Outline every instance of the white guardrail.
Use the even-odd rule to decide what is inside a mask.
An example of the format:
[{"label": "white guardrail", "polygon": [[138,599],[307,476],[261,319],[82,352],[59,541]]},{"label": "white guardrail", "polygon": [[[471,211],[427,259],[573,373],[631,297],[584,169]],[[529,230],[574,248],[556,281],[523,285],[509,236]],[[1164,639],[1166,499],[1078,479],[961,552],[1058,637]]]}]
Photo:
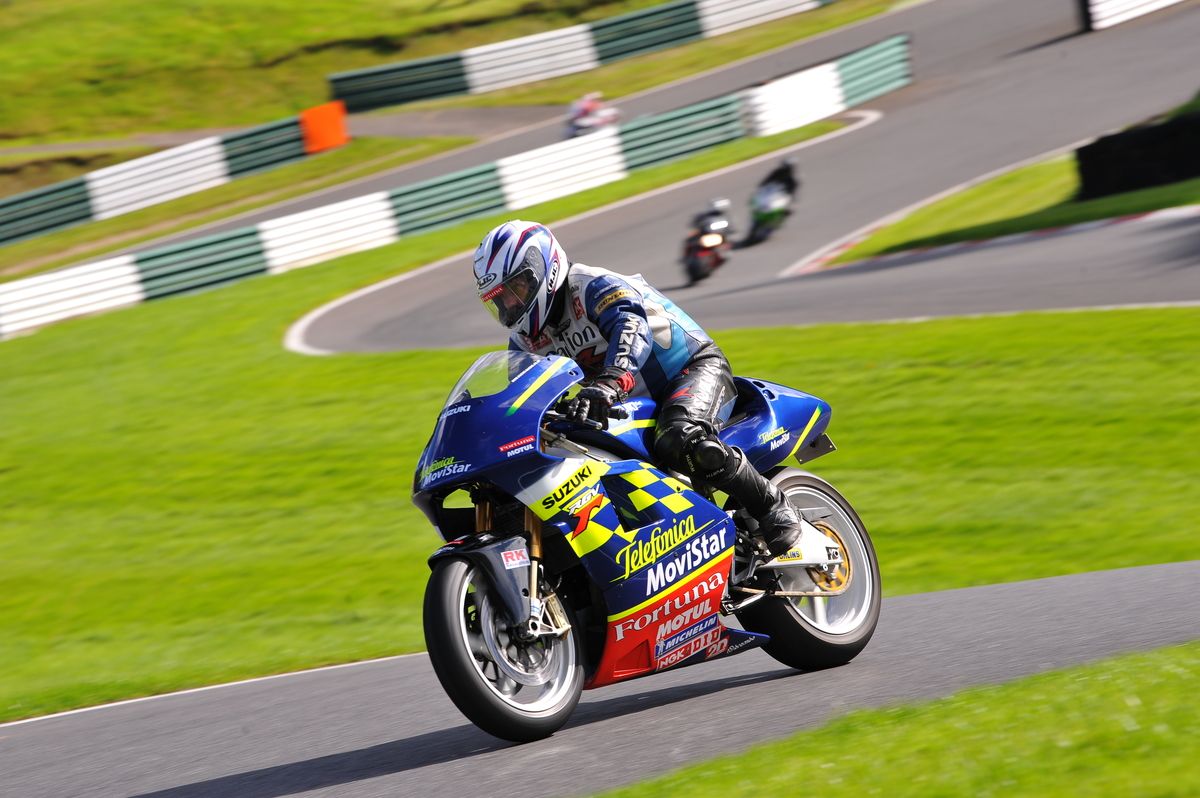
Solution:
[{"label": "white guardrail", "polygon": [[591,70],[600,66],[599,56],[594,45],[590,29],[586,24],[469,49],[461,53],[470,93],[479,94],[510,86]]},{"label": "white guardrail", "polygon": [[518,210],[622,179],[628,175],[618,128],[610,127],[581,137],[501,159],[497,165],[508,209]]},{"label": "white guardrail", "polygon": [[480,93],[591,70],[620,60],[717,36],[819,8],[836,0],[675,0],[587,23],[451,53],[329,75],[333,97],[345,101],[351,112],[439,97]]},{"label": "white guardrail", "polygon": [[1081,17],[1086,30],[1098,30],[1110,27],[1182,2],[1185,0],[1079,0]]},{"label": "white guardrail", "polygon": [[506,210],[516,211],[627,177],[633,169],[656,165],[747,136],[769,135],[808,124],[911,83],[908,37],[896,36],[838,59],[736,94],[630,122],[437,178],[266,221],[257,225],[53,272],[0,285],[0,339],[67,318],[100,312],[238,280],[257,274],[275,274],[389,244],[411,234]]}]

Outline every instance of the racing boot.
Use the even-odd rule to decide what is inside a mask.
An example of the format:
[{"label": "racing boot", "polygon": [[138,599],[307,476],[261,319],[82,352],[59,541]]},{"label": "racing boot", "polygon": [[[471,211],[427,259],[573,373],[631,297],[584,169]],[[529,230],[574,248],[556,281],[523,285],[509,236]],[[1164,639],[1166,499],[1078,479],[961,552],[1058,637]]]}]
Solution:
[{"label": "racing boot", "polygon": [[736,499],[759,524],[759,532],[772,556],[780,556],[797,544],[801,536],[800,515],[776,486],[754,469],[741,451],[726,446],[714,437],[701,443],[696,449],[696,459],[703,465],[714,462],[717,457],[716,446],[723,448],[724,467],[708,471],[704,478],[707,483]]}]

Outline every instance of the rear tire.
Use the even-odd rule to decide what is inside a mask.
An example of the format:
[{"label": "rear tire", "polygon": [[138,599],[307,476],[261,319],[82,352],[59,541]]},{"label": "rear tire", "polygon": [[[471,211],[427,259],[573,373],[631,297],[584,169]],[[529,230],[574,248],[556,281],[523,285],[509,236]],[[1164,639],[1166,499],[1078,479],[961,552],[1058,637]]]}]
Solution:
[{"label": "rear tire", "polygon": [[710,276],[712,270],[703,257],[699,254],[694,254],[688,257],[686,264],[686,268],[690,284],[694,284],[700,282]]},{"label": "rear tire", "polygon": [[832,512],[824,522],[842,540],[852,576],[844,594],[826,598],[765,597],[736,613],[745,629],[770,635],[770,641],[762,648],[782,664],[802,670],[816,670],[846,664],[865,648],[877,626],[881,605],[881,582],[877,558],[872,543],[863,523],[847,500],[828,483],[809,473],[789,468],[781,472],[772,480],[798,509],[820,507]]},{"label": "rear tire", "polygon": [[478,727],[497,737],[518,743],[547,738],[565,724],[579,699],[584,679],[583,654],[576,625],[561,638],[541,638],[526,646],[509,635],[500,605],[485,575],[464,559],[438,560],[426,588],[424,603],[424,626],[426,645],[435,672],[445,691],[460,711]]},{"label": "rear tire", "polygon": [[752,224],[751,229],[742,245],[743,246],[754,246],[765,240],[769,233],[764,230],[764,226],[756,219]]}]

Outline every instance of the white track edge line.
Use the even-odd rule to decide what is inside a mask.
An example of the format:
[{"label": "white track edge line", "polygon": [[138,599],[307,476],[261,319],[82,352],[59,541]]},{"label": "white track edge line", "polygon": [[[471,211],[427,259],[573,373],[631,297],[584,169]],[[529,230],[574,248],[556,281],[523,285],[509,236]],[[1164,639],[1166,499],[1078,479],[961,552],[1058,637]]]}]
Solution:
[{"label": "white track edge line", "polygon": [[[820,144],[857,131],[882,119],[883,112],[865,109],[848,111],[837,116],[859,117],[857,122],[822,136],[770,151],[759,156],[636,195],[619,200],[549,224],[559,229],[603,213],[673,191],[766,161],[776,159],[785,154]],[[284,336],[283,347],[295,353],[313,356],[325,356],[339,353],[307,344],[304,339],[308,329],[325,314],[375,291],[395,285],[451,263],[464,261],[471,253],[470,249],[357,290],[314,309],[291,325]]]},{"label": "white track edge line", "polygon": [[412,657],[428,655],[424,651],[411,653],[293,671],[186,689],[170,692],[122,700],[18,720],[0,723],[0,729],[18,726],[37,722],[162,699],[199,693],[225,688],[245,685],[303,675],[382,663]]},{"label": "white track edge line", "polygon": [[806,272],[822,259],[827,257],[841,248],[851,246],[878,229],[897,222],[918,210],[940,200],[1012,171],[1064,154],[1097,138],[1088,138],[1032,156],[960,183],[881,217],[821,247],[798,260],[778,273],[779,278],[793,277]]}]

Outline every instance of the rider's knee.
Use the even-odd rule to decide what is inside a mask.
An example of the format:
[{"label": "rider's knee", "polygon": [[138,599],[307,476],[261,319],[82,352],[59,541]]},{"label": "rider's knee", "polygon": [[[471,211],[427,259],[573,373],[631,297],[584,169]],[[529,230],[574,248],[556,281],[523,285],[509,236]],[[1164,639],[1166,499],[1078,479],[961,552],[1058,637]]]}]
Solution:
[{"label": "rider's knee", "polygon": [[709,479],[722,476],[737,468],[736,453],[717,438],[710,429],[685,416],[678,416],[661,420],[655,440],[654,448],[657,459],[669,468],[695,478]]},{"label": "rider's knee", "polygon": [[688,456],[697,441],[705,436],[706,431],[685,416],[681,417],[660,419],[654,443],[654,451],[658,461],[672,470],[689,474],[691,470],[688,463]]}]

